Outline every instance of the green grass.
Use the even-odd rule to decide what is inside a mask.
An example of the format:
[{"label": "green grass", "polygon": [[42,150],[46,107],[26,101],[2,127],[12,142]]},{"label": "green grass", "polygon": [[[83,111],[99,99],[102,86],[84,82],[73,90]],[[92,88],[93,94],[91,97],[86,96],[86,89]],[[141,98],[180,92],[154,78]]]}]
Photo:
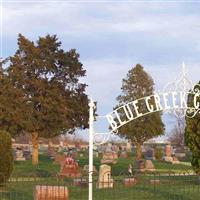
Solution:
[{"label": "green grass", "polygon": [[[159,177],[144,176],[146,177],[138,177],[138,184],[130,187],[125,187],[122,182],[123,179],[115,180],[114,183],[114,187],[111,189],[97,189],[95,185],[93,185],[94,191],[94,200],[108,200],[112,199],[119,200],[132,200],[130,199],[139,200],[198,200],[200,195],[200,186],[195,183],[196,178],[192,176],[188,177],[179,177],[174,176],[169,178],[168,176],[164,177],[160,177],[162,185],[151,185],[149,182],[150,179],[156,179]],[[58,181],[54,178],[45,178],[36,182],[10,182],[7,186],[12,193],[10,193],[14,196],[12,200],[29,200],[33,199],[33,188],[37,185],[58,185]],[[71,182],[67,181],[60,181],[59,185],[64,185],[68,187],[70,196],[70,200],[86,200],[88,193],[88,188],[86,187],[82,188],[77,186],[72,186]],[[4,199],[1,196],[2,194],[0,193],[0,199]],[[9,198],[5,199],[6,200],[10,200]]]},{"label": "green grass", "polygon": [[[121,200],[132,200],[130,199],[139,200],[197,200],[200,195],[200,185],[197,185],[196,177],[190,176],[176,176],[176,174],[185,172],[192,169],[190,163],[186,162],[173,165],[172,164],[160,161],[153,161],[156,169],[161,175],[138,175],[138,184],[131,187],[125,187],[123,184],[123,176],[118,175],[123,171],[127,171],[128,165],[134,163],[134,154],[130,153],[128,159],[119,158],[117,164],[112,165],[112,173],[114,180],[114,189],[96,189],[96,182],[98,178],[97,176],[93,177],[95,181],[94,186],[94,200],[108,200],[112,199]],[[2,192],[0,191],[0,200],[29,200],[33,199],[33,190],[36,185],[65,185],[68,187],[70,195],[70,200],[83,200],[87,199],[88,193],[88,187],[83,187],[73,186],[72,180],[68,179],[58,181],[56,177],[51,175],[59,172],[59,165],[55,165],[46,155],[40,155],[39,160],[39,165],[35,167],[31,165],[31,160],[22,162],[15,162],[14,169],[12,177],[19,177],[13,181],[9,182],[6,187],[6,191],[13,191],[10,193]],[[76,157],[80,167],[82,167],[86,164],[88,164],[88,159],[87,152],[84,152],[84,157]],[[151,185],[149,182],[150,179],[159,179],[163,183],[160,185]],[[94,164],[98,170],[99,169],[100,163],[100,158],[94,158]],[[36,175],[40,175],[44,178],[37,179],[25,178]],[[166,173],[170,171],[177,173],[170,177]]]},{"label": "green grass", "polygon": [[185,172],[192,171],[192,168],[190,163],[186,163],[186,162],[178,164],[173,164],[162,161],[153,161],[155,168],[158,172],[163,173],[167,172],[172,171],[176,173],[180,173]]},{"label": "green grass", "polygon": [[59,165],[53,164],[53,163],[48,157],[44,155],[40,155],[39,158],[39,164],[37,166],[33,166],[31,160],[23,161],[15,161],[14,166],[14,168],[12,176],[17,177],[23,176],[27,176],[37,175],[39,173],[53,174],[59,171]]},{"label": "green grass", "polygon": [[[42,175],[48,174],[50,175],[59,172],[59,165],[53,164],[53,163],[48,157],[44,155],[40,155],[39,158],[39,163],[37,166],[33,166],[31,162],[31,160],[25,161],[19,161],[15,162],[14,167],[13,176],[26,176],[37,175],[38,173]],[[156,170],[160,173],[165,173],[171,171],[175,172],[176,173],[180,173],[189,171],[193,171],[190,163],[189,162],[185,162],[178,164],[172,164],[161,161],[153,161]],[[111,164],[112,172],[113,175],[116,176],[123,172],[126,172],[129,164],[134,164],[135,159],[134,154],[130,153],[128,158],[127,159],[123,158],[119,158],[117,163],[115,164]],[[86,157],[77,157],[77,162],[82,169],[84,165],[88,165],[89,161],[88,156],[84,156]],[[98,171],[100,164],[101,166],[100,160],[102,159],[98,158],[94,158],[94,164]]]}]

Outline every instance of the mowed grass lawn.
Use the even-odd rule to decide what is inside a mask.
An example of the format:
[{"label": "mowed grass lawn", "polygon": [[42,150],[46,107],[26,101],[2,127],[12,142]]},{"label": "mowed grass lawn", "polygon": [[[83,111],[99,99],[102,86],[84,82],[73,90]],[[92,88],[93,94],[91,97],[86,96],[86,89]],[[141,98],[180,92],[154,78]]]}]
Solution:
[{"label": "mowed grass lawn", "polygon": [[[31,160],[25,161],[16,161],[14,165],[13,176],[17,177],[24,176],[40,175],[43,176],[50,176],[59,172],[60,166],[56,164],[45,155],[40,155],[39,158],[39,163],[37,166],[33,166],[31,162]],[[170,171],[177,173],[187,172],[192,170],[191,164],[189,162],[185,162],[178,164],[172,164],[161,161],[153,161],[156,171],[160,173],[166,173]],[[129,157],[127,158],[119,158],[117,164],[111,164],[112,171],[112,175],[114,176],[118,176],[119,175],[123,172],[127,172],[128,167],[129,163],[134,165],[135,158],[133,153],[129,153]],[[86,151],[84,157],[77,157],[77,161],[81,169],[84,165],[88,165],[89,161],[88,157]],[[100,165],[101,165],[100,161],[100,157],[98,158],[94,158],[94,164],[98,171]]]},{"label": "mowed grass lawn", "polygon": [[[142,199],[149,200],[196,200],[200,199],[200,187],[197,183],[196,177],[192,176],[172,176],[170,177],[166,174],[170,171],[177,174],[193,170],[189,163],[183,163],[176,165],[174,165],[160,161],[153,161],[156,169],[161,175],[157,176],[145,176],[137,177],[139,182],[135,185],[130,187],[125,187],[123,184],[123,176],[119,176],[122,172],[126,172],[129,164],[134,164],[134,155],[130,153],[128,158],[119,158],[117,164],[111,166],[112,168],[112,173],[114,180],[114,188],[110,189],[96,189],[96,180],[94,183],[94,200],[108,200],[112,199],[121,200],[144,200]],[[18,200],[33,200],[33,193],[35,185],[65,185],[69,188],[70,200],[84,200],[88,198],[88,188],[86,187],[73,186],[73,180],[68,179],[60,180],[58,181],[55,175],[59,170],[60,166],[55,164],[45,155],[40,155],[39,159],[40,161],[38,166],[32,166],[31,160],[22,162],[15,162],[14,169],[12,177],[18,178],[16,183],[16,180],[7,184],[7,190],[13,193],[0,193],[0,199],[5,200]],[[84,157],[77,157],[77,160],[81,169],[86,164],[88,164],[88,157],[86,151]],[[150,179],[160,179],[162,184],[156,185],[149,182]],[[99,169],[100,163],[100,158],[94,158],[94,164],[98,170]],[[27,177],[31,177],[38,176],[43,177],[40,179],[26,179]],[[93,179],[97,180],[96,175]]]}]

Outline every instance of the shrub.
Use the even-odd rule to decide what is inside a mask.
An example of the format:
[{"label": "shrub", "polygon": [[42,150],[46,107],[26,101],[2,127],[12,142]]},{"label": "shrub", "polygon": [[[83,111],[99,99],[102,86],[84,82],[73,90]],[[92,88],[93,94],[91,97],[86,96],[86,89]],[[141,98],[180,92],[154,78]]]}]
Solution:
[{"label": "shrub", "polygon": [[155,147],[154,153],[156,160],[161,160],[163,156],[163,149],[161,147],[157,147],[156,149]]},{"label": "shrub", "polygon": [[12,143],[10,135],[5,131],[0,131],[0,183],[2,183],[6,182],[9,178],[12,172],[13,168],[13,162],[12,147]]}]

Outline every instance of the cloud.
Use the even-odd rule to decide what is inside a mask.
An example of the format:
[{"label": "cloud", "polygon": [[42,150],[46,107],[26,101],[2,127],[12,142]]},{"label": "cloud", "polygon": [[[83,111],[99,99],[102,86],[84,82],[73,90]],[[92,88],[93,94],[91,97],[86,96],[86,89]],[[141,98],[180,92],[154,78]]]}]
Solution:
[{"label": "cloud", "polygon": [[[147,72],[151,74],[156,84],[156,89],[162,89],[165,84],[179,76],[182,61],[185,61],[189,71],[189,77],[195,82],[199,81],[200,63],[199,59],[200,47],[200,14],[196,3],[150,3],[146,4],[142,3],[51,3],[5,3],[3,9],[3,48],[5,56],[12,54],[15,50],[16,46],[17,33],[21,33],[32,40],[36,40],[40,35],[44,35],[48,33],[57,34],[63,44],[64,49],[76,48],[81,56],[81,60],[87,70],[87,77],[83,80],[89,85],[87,91],[89,95],[98,101],[98,111],[100,115],[108,114],[116,104],[115,98],[120,94],[121,81],[126,75],[129,69],[138,63],[142,64]],[[101,122],[98,129],[104,126]]]},{"label": "cloud", "polygon": [[[24,3],[22,4],[5,4],[4,9],[4,21],[6,34],[11,34],[16,31],[21,31],[26,32],[30,31],[27,27],[32,28],[50,31],[57,31],[56,28],[59,28],[59,32],[67,35],[71,34],[78,35],[82,34],[105,33],[127,33],[129,34],[137,32],[143,32],[160,36],[164,33],[171,37],[177,38],[181,36],[185,37],[189,36],[193,38],[198,38],[200,37],[198,33],[200,29],[200,24],[198,23],[200,16],[198,13],[180,13],[177,8],[185,7],[180,4],[173,6],[169,4],[160,4],[152,3],[147,5],[136,3],[108,4],[110,3],[100,4],[95,3],[85,4],[81,4],[49,3]],[[163,13],[160,11],[166,11]]]},{"label": "cloud", "polygon": [[[143,62],[144,60],[161,63],[168,62],[174,63],[176,59],[179,63],[187,57],[197,57],[200,50],[200,23],[200,14],[196,12],[194,7],[189,4],[151,3],[147,4],[141,3],[58,3],[46,3],[17,3],[13,4],[5,3],[3,11],[3,39],[4,55],[11,49],[11,45],[16,44],[17,34],[22,33],[32,40],[36,40],[39,35],[44,35],[48,33],[57,34],[63,43],[64,48],[77,48],[83,58],[100,59],[102,58],[107,59],[113,57],[120,57],[123,59],[130,59],[130,57],[137,62]],[[191,10],[191,12],[186,12],[186,10]]]}]

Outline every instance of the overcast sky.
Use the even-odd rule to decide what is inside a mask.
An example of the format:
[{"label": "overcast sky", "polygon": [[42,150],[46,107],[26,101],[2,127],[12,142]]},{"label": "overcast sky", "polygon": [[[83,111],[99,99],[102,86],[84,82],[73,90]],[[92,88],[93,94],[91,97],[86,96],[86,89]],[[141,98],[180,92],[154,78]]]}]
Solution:
[{"label": "overcast sky", "polygon": [[[37,40],[38,36],[43,36],[47,34],[56,34],[62,42],[62,46],[66,51],[75,47],[80,54],[80,58],[87,72],[87,76],[83,81],[88,84],[87,93],[96,101],[98,101],[98,114],[104,115],[111,111],[116,103],[115,99],[120,93],[121,82],[129,70],[138,63],[142,64],[147,72],[153,77],[156,85],[156,89],[162,90],[165,84],[179,77],[182,62],[185,61],[188,71],[188,75],[191,80],[195,82],[199,80],[200,68],[200,2],[187,3],[179,2],[157,3],[159,2],[130,2],[94,2],[70,3],[65,1],[55,2],[44,2],[36,1],[33,3],[23,0],[20,1],[3,1],[2,26],[2,56],[6,57],[13,54],[16,50],[17,36],[19,32],[31,40]],[[167,127],[168,132],[172,126],[173,119],[167,117],[163,117]],[[99,132],[106,127],[101,121],[97,127]]]}]

